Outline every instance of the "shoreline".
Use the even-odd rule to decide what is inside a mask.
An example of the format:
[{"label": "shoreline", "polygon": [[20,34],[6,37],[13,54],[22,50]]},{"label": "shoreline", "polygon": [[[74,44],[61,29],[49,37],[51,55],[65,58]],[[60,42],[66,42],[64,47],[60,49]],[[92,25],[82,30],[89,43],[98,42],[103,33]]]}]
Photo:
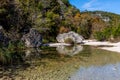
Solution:
[{"label": "shoreline", "polygon": [[[109,41],[105,41],[101,42],[103,41],[90,40],[84,40],[82,45],[96,46],[97,48],[97,46],[101,49],[114,52],[120,53],[120,42],[115,43],[107,42]],[[48,46],[53,47],[62,46],[60,45],[65,46],[70,46],[72,44],[62,43],[49,43]]]},{"label": "shoreline", "polygon": [[[101,49],[114,52],[120,53],[120,42],[114,43],[113,43],[106,41],[103,42],[94,40],[84,40],[83,42],[85,43],[83,45],[98,46],[104,46],[99,48]],[[109,47],[108,48],[108,46],[109,46]]]}]

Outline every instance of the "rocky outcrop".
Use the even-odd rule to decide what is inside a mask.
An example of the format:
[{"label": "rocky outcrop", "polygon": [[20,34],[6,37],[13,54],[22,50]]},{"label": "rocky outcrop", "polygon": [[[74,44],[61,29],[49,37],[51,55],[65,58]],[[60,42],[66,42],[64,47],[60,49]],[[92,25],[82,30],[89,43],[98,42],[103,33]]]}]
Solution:
[{"label": "rocky outcrop", "polygon": [[30,29],[29,33],[28,33],[25,35],[23,35],[22,40],[23,41],[25,42],[25,46],[28,47],[40,47],[42,44],[42,37],[40,33],[36,30],[32,28],[33,29]]},{"label": "rocky outcrop", "polygon": [[81,43],[82,42],[84,38],[80,35],[72,31],[71,31],[67,33],[60,34],[56,37],[57,41],[61,43],[64,43],[66,39],[70,38],[71,39],[75,42],[73,43]]}]

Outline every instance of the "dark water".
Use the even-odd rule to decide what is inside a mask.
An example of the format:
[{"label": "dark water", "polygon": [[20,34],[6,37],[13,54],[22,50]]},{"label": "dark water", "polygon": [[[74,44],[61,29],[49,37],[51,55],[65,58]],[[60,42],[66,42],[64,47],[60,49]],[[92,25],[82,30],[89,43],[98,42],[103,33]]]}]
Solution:
[{"label": "dark water", "polygon": [[[12,53],[9,53],[10,57],[9,56],[10,62],[6,64],[1,63],[0,70],[0,80],[120,80],[120,54],[118,53],[111,52],[98,49],[94,47],[87,46],[83,46],[77,45],[78,46],[68,47],[63,46],[53,47],[54,48],[47,47],[36,49],[33,48],[24,50],[25,51],[16,51]],[[5,61],[4,57],[0,55],[1,60],[3,60]],[[6,53],[7,54],[8,56],[8,53]]]}]

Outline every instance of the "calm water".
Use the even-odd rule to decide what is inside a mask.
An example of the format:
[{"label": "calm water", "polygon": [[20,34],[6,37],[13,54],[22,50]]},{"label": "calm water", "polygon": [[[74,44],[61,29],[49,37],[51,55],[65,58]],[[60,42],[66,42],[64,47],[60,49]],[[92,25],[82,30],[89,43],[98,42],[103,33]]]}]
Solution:
[{"label": "calm water", "polygon": [[69,47],[61,46],[50,48],[32,49],[27,49],[24,51],[20,52],[16,51],[16,53],[12,54],[15,57],[11,57],[12,62],[3,66],[1,63],[0,70],[0,80],[120,80],[120,54],[102,50],[92,47],[88,46],[84,46],[76,45],[78,46]]}]

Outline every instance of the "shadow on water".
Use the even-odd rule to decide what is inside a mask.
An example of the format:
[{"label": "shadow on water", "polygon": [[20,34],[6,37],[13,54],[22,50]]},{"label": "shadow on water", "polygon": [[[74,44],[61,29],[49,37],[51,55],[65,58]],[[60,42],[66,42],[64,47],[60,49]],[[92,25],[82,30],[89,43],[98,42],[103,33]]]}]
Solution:
[{"label": "shadow on water", "polygon": [[[19,51],[7,52],[4,53],[5,56],[1,58],[1,54],[0,56],[0,60],[7,58],[8,60],[7,64],[1,64],[0,67],[0,79],[7,80],[5,79],[22,80],[60,80],[68,80],[72,76],[71,80],[75,80],[77,78],[73,78],[74,74],[78,75],[77,74],[76,71],[79,71],[79,67],[81,69],[80,67],[87,68],[94,66],[98,67],[99,66],[103,66],[109,64],[115,64],[116,62],[120,62],[120,56],[119,54],[101,50],[97,49],[93,47],[87,46],[75,45],[77,46],[72,46],[68,47],[64,46],[50,47],[34,48],[30,48],[23,51]],[[5,57],[9,55],[9,59],[8,57]],[[97,68],[92,68],[93,70]],[[84,73],[86,74],[85,71]]]},{"label": "shadow on water", "polygon": [[17,72],[15,71],[19,69],[20,70],[24,70],[31,65],[29,65],[29,64],[25,62],[25,57],[24,59],[25,55],[23,51],[15,51],[9,50],[5,48],[6,49],[1,49],[0,52],[0,79],[3,78],[5,78],[3,80],[7,79],[9,76],[9,79],[12,79],[12,77],[18,75],[14,72]]}]

